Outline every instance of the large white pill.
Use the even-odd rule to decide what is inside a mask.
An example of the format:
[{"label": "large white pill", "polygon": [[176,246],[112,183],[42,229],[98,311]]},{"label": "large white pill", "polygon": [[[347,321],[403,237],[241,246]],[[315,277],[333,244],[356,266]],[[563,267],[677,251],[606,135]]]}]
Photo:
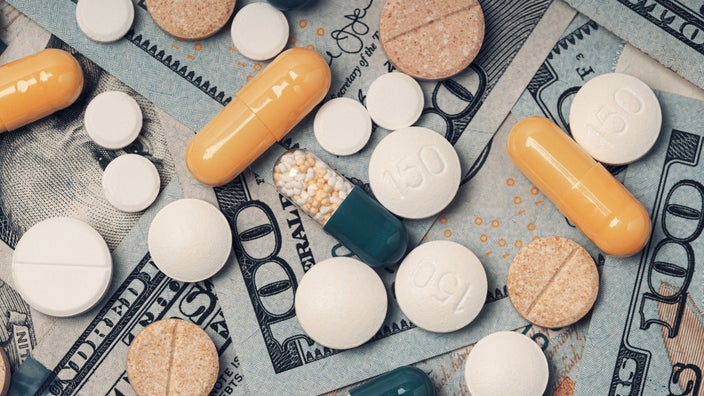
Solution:
[{"label": "large white pill", "polygon": [[86,311],[92,307],[102,298],[109,286],[112,272],[112,261],[110,251],[100,234],[87,224],[77,219],[60,217],[45,220],[31,227],[22,237],[16,246],[12,259],[12,274],[15,285],[22,298],[33,308],[48,315],[64,317],[76,315]]},{"label": "large white pill", "polygon": [[152,204],[158,195],[160,187],[160,177],[155,165],[145,157],[135,154],[128,154],[118,157],[109,163],[103,174],[102,185],[106,199],[117,209],[127,212],[136,212],[144,210]]},{"label": "large white pill", "polygon": [[370,186],[379,202],[395,215],[411,219],[420,219],[432,216],[440,212],[452,201],[458,190],[461,177],[461,169],[458,155],[450,143],[439,134],[429,129],[421,127],[409,127],[387,135],[376,147],[371,157],[368,169]]},{"label": "large white pill", "polygon": [[661,107],[653,91],[644,83],[638,79],[629,75],[618,73],[609,73],[594,78],[588,82],[578,91],[573,100],[570,111],[570,130],[575,141],[596,160],[608,164],[620,165],[633,162],[645,155],[655,144],[659,135],[662,121]]},{"label": "large white pill", "polygon": [[131,0],[80,0],[76,7],[76,15],[77,23],[82,32],[89,38],[94,41],[101,42],[112,42],[120,39],[127,33],[133,23],[134,15],[134,7]]},{"label": "large white pill", "polygon": [[383,324],[387,310],[387,294],[383,283],[379,276],[367,265],[358,260],[345,257],[336,257],[319,262],[304,275],[299,284],[295,297],[295,308],[297,317],[304,331],[315,341],[324,346],[335,349],[349,349],[360,345],[372,338]]},{"label": "large white pill", "polygon": [[467,358],[465,369],[465,377],[467,386],[472,396],[541,396],[545,390],[548,382],[549,374],[547,360],[541,349],[531,338],[519,333],[508,331],[504,331],[491,334],[481,339],[473,348]]},{"label": "large white pill", "polygon": [[90,138],[97,144],[105,148],[114,150],[124,148],[135,140],[141,131],[143,120],[143,116],[140,108],[136,101],[129,95],[123,92],[115,91],[108,91],[97,95],[87,106],[84,117],[85,128]]},{"label": "large white pill", "polygon": [[241,54],[252,60],[261,61],[273,58],[282,51],[289,39],[289,26],[285,16],[281,11],[264,2],[258,2],[244,6],[234,17],[231,28],[231,37],[234,45]]},{"label": "large white pill", "polygon": [[362,104],[355,100],[348,98],[337,98],[329,101],[322,106],[316,114],[314,122],[314,132],[316,139],[322,148],[331,154],[343,156],[354,154],[363,148],[367,143],[371,135],[372,127],[371,119],[367,110]]},{"label": "large white pill", "polygon": [[417,326],[429,331],[442,333],[455,331],[464,327],[474,320],[484,305],[487,293],[487,277],[482,264],[474,253],[460,244],[450,241],[432,241],[420,245],[408,254],[399,267],[395,280],[395,294],[402,312]]},{"label": "large white pill", "polygon": [[392,72],[380,76],[373,81],[368,90],[366,98],[366,106],[373,121],[381,127],[392,131],[413,125],[419,118],[422,112],[424,104],[424,94],[418,82],[408,75],[398,72]]},{"label": "large white pill", "polygon": [[148,235],[148,246],[152,259],[157,267],[168,276],[179,281],[194,282],[205,280],[219,271],[225,264],[230,254],[232,243],[232,235],[227,219],[216,207],[204,201],[196,199],[181,199],[171,203],[159,211],[151,223]]}]

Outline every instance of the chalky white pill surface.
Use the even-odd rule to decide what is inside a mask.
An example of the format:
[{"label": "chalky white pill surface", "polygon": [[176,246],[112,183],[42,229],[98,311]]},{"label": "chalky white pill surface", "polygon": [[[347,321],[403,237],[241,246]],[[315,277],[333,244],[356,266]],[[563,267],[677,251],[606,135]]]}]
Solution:
[{"label": "chalky white pill surface", "polygon": [[335,98],[324,104],[316,114],[314,122],[314,134],[321,147],[331,154],[343,156],[354,154],[359,151],[367,144],[372,132],[372,124],[370,116],[366,108],[358,101],[348,98]]},{"label": "chalky white pill surface", "polygon": [[660,132],[662,118],[661,107],[653,91],[643,82],[632,76],[619,73],[609,73],[594,78],[588,82],[578,91],[573,100],[570,111],[570,127],[573,138],[581,146],[596,160],[604,163],[618,165],[627,164],[639,159],[647,153],[656,142]]},{"label": "chalky white pill surface", "polygon": [[300,281],[295,297],[295,308],[297,317],[304,331],[315,341],[324,346],[335,349],[349,349],[363,344],[375,335],[383,323],[387,310],[387,295],[383,282],[374,270],[359,260],[346,257],[336,257],[319,262],[308,271]]},{"label": "chalky white pill surface", "polygon": [[158,268],[169,277],[183,282],[195,282],[205,280],[219,271],[225,264],[230,254],[232,243],[232,236],[230,227],[224,215],[214,206],[204,201],[196,199],[181,199],[171,203],[159,211],[151,223],[148,235],[148,246],[152,259]]},{"label": "chalky white pill surface", "polygon": [[413,125],[419,118],[422,112],[424,104],[424,94],[418,82],[408,75],[398,72],[392,72],[380,76],[373,81],[368,90],[366,100],[366,106],[373,121],[381,127],[392,131]]},{"label": "chalky white pill surface", "polygon": [[138,212],[144,210],[152,204],[158,195],[160,187],[160,177],[155,165],[145,157],[135,154],[128,154],[118,157],[109,163],[103,174],[102,185],[106,199],[117,209],[127,212]]},{"label": "chalky white pill surface", "polygon": [[370,186],[379,202],[395,215],[411,219],[420,219],[432,216],[440,212],[452,201],[458,190],[461,177],[461,170],[459,158],[454,148],[443,136],[429,129],[421,127],[409,127],[389,134],[379,142],[371,156],[368,169]]},{"label": "chalky white pill surface", "polygon": [[246,57],[253,60],[261,61],[273,58],[282,51],[289,39],[289,26],[285,16],[281,11],[264,2],[256,2],[243,7],[234,17],[231,28],[231,38],[236,49]]},{"label": "chalky white pill surface", "polygon": [[455,331],[464,327],[474,320],[484,305],[487,293],[487,278],[484,268],[475,254],[464,246],[452,241],[432,241],[420,245],[408,254],[399,267],[395,280],[395,294],[402,312],[417,326],[429,331],[442,333]]},{"label": "chalky white pill surface", "polygon": [[77,23],[82,32],[91,40],[104,43],[116,41],[123,37],[129,31],[134,19],[134,7],[131,0],[79,0],[76,9],[76,15]]},{"label": "chalky white pill surface", "polygon": [[136,139],[142,129],[143,117],[141,110],[134,98],[124,92],[114,91],[108,91],[97,95],[87,106],[84,117],[85,128],[90,138],[97,144],[105,148],[114,150],[126,147]]},{"label": "chalky white pill surface", "polygon": [[112,260],[110,252],[101,235],[88,224],[73,218],[58,217],[45,220],[31,227],[22,237],[16,246],[12,259],[12,274],[16,289],[27,303],[35,309],[48,315],[64,317],[80,314],[90,309],[101,299],[109,286],[112,272]]},{"label": "chalky white pill surface", "polygon": [[465,367],[465,377],[468,388],[472,396],[539,396],[543,394],[548,383],[549,373],[547,360],[541,349],[531,338],[519,333],[508,331],[504,331],[491,334],[481,339],[469,353]]}]

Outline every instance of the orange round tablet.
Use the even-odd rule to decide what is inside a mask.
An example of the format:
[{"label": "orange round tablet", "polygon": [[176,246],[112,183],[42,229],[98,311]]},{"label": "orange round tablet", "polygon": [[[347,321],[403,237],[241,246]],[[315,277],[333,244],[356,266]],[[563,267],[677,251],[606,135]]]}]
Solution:
[{"label": "orange round tablet", "polygon": [[236,0],[146,0],[147,10],[156,24],[167,33],[177,38],[189,40],[196,40],[208,37],[219,31],[229,20],[234,10]]}]

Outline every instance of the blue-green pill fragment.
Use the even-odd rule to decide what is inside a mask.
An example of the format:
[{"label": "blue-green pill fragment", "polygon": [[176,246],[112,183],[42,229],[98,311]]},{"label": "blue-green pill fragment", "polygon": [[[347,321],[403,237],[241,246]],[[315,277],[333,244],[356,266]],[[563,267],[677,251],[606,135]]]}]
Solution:
[{"label": "blue-green pill fragment", "polygon": [[362,385],[349,391],[350,396],[434,396],[436,393],[433,385],[427,374],[423,371],[417,368],[409,366],[403,366],[381,375]]},{"label": "blue-green pill fragment", "polygon": [[268,0],[268,2],[277,8],[284,11],[295,8],[302,7],[311,0]]}]

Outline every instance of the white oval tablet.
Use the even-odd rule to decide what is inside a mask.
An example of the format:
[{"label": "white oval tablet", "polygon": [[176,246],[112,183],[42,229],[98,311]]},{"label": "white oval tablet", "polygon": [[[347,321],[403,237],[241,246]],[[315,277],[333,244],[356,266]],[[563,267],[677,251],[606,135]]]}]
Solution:
[{"label": "white oval tablet", "polygon": [[406,74],[398,72],[392,72],[380,76],[373,81],[368,90],[366,98],[366,106],[373,121],[381,127],[391,131],[411,126],[418,120],[422,112],[424,104],[424,94],[418,82]]},{"label": "white oval tablet", "polygon": [[27,303],[33,308],[48,315],[63,317],[77,315],[90,309],[101,299],[109,287],[112,271],[112,258],[107,245],[99,233],[89,225],[77,219],[62,217],[46,219],[33,226],[25,233],[17,244],[12,259],[12,274],[16,289]]},{"label": "white oval tablet", "polygon": [[316,139],[322,148],[332,154],[342,156],[350,155],[360,151],[367,143],[372,133],[372,123],[367,109],[358,101],[348,98],[335,98],[324,104],[316,114],[314,122],[314,132]]},{"label": "white oval tablet", "polygon": [[160,187],[160,177],[155,165],[145,157],[135,154],[127,154],[118,157],[109,163],[103,174],[102,185],[106,199],[117,209],[127,212],[138,212],[144,210],[152,204],[158,195]]},{"label": "white oval tablet", "polygon": [[132,25],[134,18],[134,7],[131,0],[79,0],[76,9],[76,15],[77,23],[82,32],[91,40],[104,43],[116,41],[123,37],[128,31]]},{"label": "white oval tablet", "polygon": [[298,285],[295,297],[295,309],[297,317],[304,331],[315,341],[324,346],[335,349],[348,349],[361,345],[370,339],[377,333],[384,321],[387,310],[387,295],[383,282],[374,270],[367,265],[358,260],[346,257],[334,257],[318,263],[305,274]]},{"label": "white oval tablet", "polygon": [[126,147],[136,139],[142,129],[143,116],[140,108],[134,98],[124,92],[114,91],[108,91],[97,95],[87,106],[84,117],[85,128],[90,138],[97,144],[105,148],[114,150]]},{"label": "white oval tablet", "polygon": [[510,331],[504,331],[491,334],[481,339],[469,353],[465,367],[465,377],[467,386],[472,396],[541,396],[545,390],[548,382],[549,374],[547,359],[539,346],[530,338],[522,334]]},{"label": "white oval tablet", "polygon": [[216,207],[204,201],[196,199],[181,199],[171,203],[160,210],[151,223],[148,234],[148,246],[152,259],[157,267],[166,275],[177,280],[187,282],[197,282],[207,279],[219,271],[225,264],[230,254],[232,243],[232,236],[230,227],[226,218]]},{"label": "white oval tablet", "polygon": [[402,262],[397,272],[395,280],[395,295],[402,312],[417,326],[428,331],[444,333],[461,329],[474,320],[484,305],[487,294],[487,278],[484,268],[475,254],[465,247],[452,241],[432,241],[423,244],[411,251]]},{"label": "white oval tablet", "polygon": [[236,49],[246,57],[253,60],[260,61],[271,59],[282,51],[289,39],[289,26],[285,16],[281,11],[264,2],[258,2],[244,6],[234,17],[231,28],[231,37]]},{"label": "white oval tablet", "polygon": [[452,201],[458,190],[461,177],[461,169],[458,155],[450,143],[441,135],[429,129],[421,127],[409,127],[390,134],[380,141],[372,154],[368,168],[370,185],[375,196],[381,204],[394,214],[408,219],[420,219],[432,216],[440,212]]},{"label": "white oval tablet", "polygon": [[619,73],[610,73],[593,78],[578,91],[572,102],[569,119],[571,133],[576,142],[596,160],[608,164],[620,165],[633,162],[645,155],[655,144],[659,135],[662,121],[661,107],[653,91],[643,82],[632,76]]}]

